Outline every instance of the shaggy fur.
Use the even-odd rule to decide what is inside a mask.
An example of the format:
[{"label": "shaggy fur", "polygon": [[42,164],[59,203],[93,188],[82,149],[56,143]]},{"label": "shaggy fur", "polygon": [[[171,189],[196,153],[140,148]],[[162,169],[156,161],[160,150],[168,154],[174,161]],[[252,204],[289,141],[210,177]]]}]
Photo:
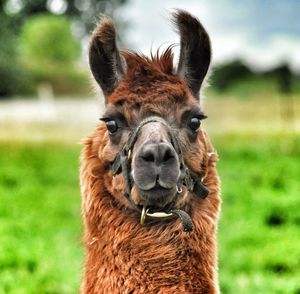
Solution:
[{"label": "shaggy fur", "polygon": [[[177,205],[189,213],[193,221],[194,229],[192,233],[184,233],[178,220],[165,221],[143,226],[139,222],[139,215],[132,209],[123,195],[125,190],[122,174],[113,176],[108,164],[112,162],[128,137],[128,132],[124,132],[118,142],[111,142],[104,122],[100,124],[96,129],[84,142],[80,177],[82,197],[82,211],[85,229],[84,241],[86,249],[85,270],[82,287],[82,293],[218,293],[216,233],[220,203],[219,190],[219,181],[215,166],[217,158],[205,132],[201,128],[194,142],[183,132],[178,133],[186,165],[202,179],[210,192],[206,199],[201,199],[186,190]],[[122,80],[113,88],[105,86],[109,93],[106,97],[107,106],[116,108],[123,115],[129,126],[135,126],[142,118],[154,113],[164,118],[172,124],[180,125],[180,118],[183,110],[199,104],[194,92],[180,76],[175,73],[172,51],[170,47],[163,53],[148,58],[134,53],[123,52],[121,59],[125,60],[126,67]],[[138,201],[134,185],[131,194]],[[113,25],[106,20],[106,25]],[[115,32],[111,27],[108,32]],[[92,70],[97,71],[96,66]],[[97,34],[92,38],[97,38]]]}]

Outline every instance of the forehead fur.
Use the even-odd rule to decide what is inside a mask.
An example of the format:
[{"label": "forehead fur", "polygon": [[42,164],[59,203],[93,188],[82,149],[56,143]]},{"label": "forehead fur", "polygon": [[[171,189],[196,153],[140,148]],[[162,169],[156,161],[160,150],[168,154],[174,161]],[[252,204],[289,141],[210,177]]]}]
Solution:
[{"label": "forehead fur", "polygon": [[119,104],[135,102],[146,102],[148,101],[154,103],[160,99],[160,103],[167,100],[178,103],[186,101],[189,91],[184,83],[175,73],[175,69],[173,65],[173,57],[172,46],[171,46],[161,53],[158,51],[148,57],[134,52],[124,51],[123,50],[122,55],[126,60],[126,73],[123,80],[114,92],[108,99],[111,104]]},{"label": "forehead fur", "polygon": [[147,71],[153,74],[157,74],[162,73],[160,74],[174,75],[173,58],[172,46],[170,46],[160,54],[159,49],[155,54],[151,53],[150,57],[140,54],[133,52],[127,51],[123,51],[122,54],[125,58],[127,63],[127,78],[134,78],[137,71]]}]

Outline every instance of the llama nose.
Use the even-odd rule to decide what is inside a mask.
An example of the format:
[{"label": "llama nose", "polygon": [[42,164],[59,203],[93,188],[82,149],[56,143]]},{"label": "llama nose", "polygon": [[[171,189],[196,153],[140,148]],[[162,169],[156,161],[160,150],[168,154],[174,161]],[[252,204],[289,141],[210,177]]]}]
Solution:
[{"label": "llama nose", "polygon": [[153,142],[153,141],[144,144],[140,149],[137,154],[134,158],[133,167],[133,173],[132,175],[135,183],[140,189],[144,190],[150,190],[158,185],[166,189],[171,189],[175,188],[180,176],[179,161],[178,156],[172,145],[168,142]]},{"label": "llama nose", "polygon": [[176,161],[176,153],[172,145],[167,143],[150,143],[144,145],[141,150],[139,156],[141,160],[149,164],[153,163],[158,167],[162,166],[171,165]]}]

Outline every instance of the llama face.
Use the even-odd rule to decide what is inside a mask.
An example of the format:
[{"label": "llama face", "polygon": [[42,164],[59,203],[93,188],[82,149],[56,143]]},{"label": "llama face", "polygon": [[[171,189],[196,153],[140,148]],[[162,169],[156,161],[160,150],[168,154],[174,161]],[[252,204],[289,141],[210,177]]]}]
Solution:
[{"label": "llama face", "polygon": [[[182,175],[184,171],[180,161],[179,156],[172,141],[168,128],[169,125],[173,133],[178,139],[179,144],[187,156],[190,154],[184,146],[188,145],[191,153],[199,149],[201,142],[197,139],[200,129],[200,121],[203,116],[199,110],[188,108],[184,112],[177,110],[179,116],[173,120],[167,120],[160,117],[150,116],[154,121],[144,126],[141,130],[133,150],[132,161],[132,176],[135,186],[136,194],[135,201],[140,205],[148,207],[164,207],[173,201],[177,195],[178,189],[186,189],[180,184]],[[185,190],[179,199],[182,203],[186,194]]]},{"label": "llama face", "polygon": [[[175,135],[181,148],[185,165],[196,174],[201,174],[201,167],[204,156],[204,135],[200,127],[201,121],[205,116],[202,112],[199,105],[199,90],[209,66],[210,58],[210,45],[207,33],[197,20],[185,12],[180,12],[174,16],[181,36],[180,60],[176,71],[173,65],[172,47],[150,58],[129,52],[120,52],[116,46],[114,26],[110,20],[104,19],[95,32],[92,39],[90,49],[90,66],[94,77],[101,87],[105,96],[106,110],[103,116],[102,143],[98,155],[103,162],[112,163],[128,140],[129,136],[139,124],[150,117],[156,120],[142,127],[132,150],[130,166],[130,176],[133,184],[131,192],[132,198],[136,205],[157,207],[161,208],[172,202],[177,194],[182,168],[177,151],[171,139],[169,129]],[[119,201],[126,190],[122,175],[113,176],[108,169],[106,178],[107,188]],[[186,200],[187,192],[184,187],[177,204],[182,205]]]},{"label": "llama face", "polygon": [[[172,83],[159,83],[154,79],[155,87],[150,84],[148,90],[144,88],[144,92],[136,94],[134,87],[129,87],[124,80],[120,85],[124,95],[119,95],[119,90],[115,91],[117,97],[131,97],[126,99],[122,99],[112,96],[110,100],[115,103],[109,103],[103,117],[106,128],[105,133],[106,143],[98,154],[104,154],[102,159],[112,162],[128,140],[130,133],[143,121],[148,118],[155,118],[155,122],[149,123],[141,128],[139,134],[132,150],[131,161],[131,176],[133,183],[131,194],[136,205],[161,208],[172,202],[176,195],[181,173],[181,168],[177,152],[172,144],[170,135],[166,126],[169,126],[178,139],[183,153],[185,164],[195,172],[200,172],[203,146],[202,138],[201,121],[205,116],[202,112],[196,100],[186,88],[181,93],[182,82]],[[178,205],[185,203],[187,192],[183,186],[183,191],[178,200]],[[119,175],[111,178],[111,182],[107,182],[109,190],[113,183],[120,183]],[[125,188],[123,183],[118,188],[120,194],[124,193]],[[141,82],[136,81],[134,86],[139,87]],[[175,91],[169,91],[172,85]],[[123,89],[127,89],[125,94]],[[116,190],[112,194],[116,195]]]}]

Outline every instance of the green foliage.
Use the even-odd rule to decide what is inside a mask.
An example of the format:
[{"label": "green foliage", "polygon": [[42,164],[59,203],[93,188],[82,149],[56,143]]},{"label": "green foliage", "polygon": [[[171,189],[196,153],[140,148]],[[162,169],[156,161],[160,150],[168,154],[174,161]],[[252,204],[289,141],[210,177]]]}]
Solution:
[{"label": "green foliage", "polygon": [[253,75],[250,69],[240,61],[237,60],[227,64],[225,64],[215,68],[213,72],[214,72],[212,82],[213,80],[213,86],[218,90],[225,90],[236,83],[238,81],[247,79],[253,76]]},{"label": "green foliage", "polygon": [[292,73],[287,64],[284,63],[277,67],[263,72],[254,72],[240,61],[237,60],[232,62],[215,67],[212,72],[211,83],[211,89],[218,94],[222,93],[239,97],[243,99],[254,95],[269,96],[273,94],[277,95],[281,93],[292,94],[300,93],[298,84],[299,78],[296,74]]},{"label": "green foliage", "polygon": [[33,16],[28,19],[24,25],[22,33],[20,37],[20,46],[25,58],[35,63],[61,63],[62,65],[71,64],[78,58],[80,51],[80,44],[73,36],[71,32],[71,26],[70,22],[66,17],[47,15],[39,15],[37,16]]},{"label": "green foliage", "polygon": [[35,93],[35,92],[38,85],[45,82],[50,84],[55,96],[68,95],[78,96],[81,95],[88,95],[91,90],[91,85],[88,73],[84,70],[80,68],[71,66],[63,66],[59,67],[55,64],[48,63],[41,66],[38,64],[30,63],[32,64],[27,63],[26,67],[28,74],[28,82],[26,85],[26,89],[23,91],[30,94]]},{"label": "green foliage", "polygon": [[[234,97],[241,100],[250,100],[256,97],[273,97],[279,94],[278,87],[276,79],[271,77],[259,76],[255,76],[247,78],[234,81],[233,84],[229,84],[227,88],[223,90],[218,89],[214,84],[214,75],[212,78],[212,87],[208,88],[208,92],[213,96],[219,99],[226,99],[230,96]],[[209,94],[207,96],[211,97]]]},{"label": "green foliage", "polygon": [[80,43],[71,35],[71,25],[68,19],[60,16],[42,15],[36,16],[29,18],[24,27],[21,35],[18,39],[12,27],[12,20],[4,15],[0,17],[0,35],[1,39],[0,46],[0,96],[6,97],[16,95],[35,95],[39,84],[45,82],[51,84],[56,95],[68,95],[73,94],[80,95],[88,93],[90,90],[89,78],[87,72],[75,66],[75,62],[79,56],[80,50]]},{"label": "green foliage", "polygon": [[8,96],[17,93],[20,88],[23,81],[23,74],[22,69],[20,65],[17,60],[16,53],[16,38],[12,29],[11,19],[5,16],[0,14],[0,69],[0,98]]},{"label": "green foliage", "polygon": [[[81,1],[75,0],[61,1],[62,6],[52,5],[55,1],[40,0],[36,1],[19,1],[8,0],[0,2],[0,98],[18,95],[23,96],[36,95],[39,81],[50,83],[54,90],[54,95],[90,95],[90,86],[88,80],[88,74],[83,70],[77,68],[74,63],[80,54],[80,44],[71,34],[70,19],[76,27],[76,36],[80,38],[90,34],[95,25],[95,20],[102,14],[113,16],[118,13],[119,8],[127,2],[126,0],[117,0],[113,1],[105,0],[89,0]],[[125,21],[119,16],[115,17],[119,32],[125,29]],[[19,36],[21,31],[20,41],[16,40]],[[18,46],[20,51],[15,52]],[[56,16],[62,14],[66,16]]]},{"label": "green foliage", "polygon": [[[289,135],[250,136],[242,135],[226,135],[212,138],[220,157],[218,168],[222,182],[222,191],[223,203],[219,230],[220,274],[222,293],[254,293],[299,293],[300,289],[299,283],[300,267],[299,261],[300,251],[299,230],[300,216],[299,211],[300,201],[298,188],[300,151],[300,137]],[[2,143],[0,157],[1,166],[0,173],[0,293],[78,293],[83,257],[80,241],[80,200],[78,182],[78,166],[79,148],[65,145],[46,144],[42,145]]]},{"label": "green foliage", "polygon": [[265,72],[264,75],[268,76],[272,76],[273,78],[277,80],[278,85],[278,89],[280,93],[290,94],[293,90],[292,88],[293,84],[293,81],[295,78],[292,73],[290,69],[288,64],[283,63],[277,67],[272,69],[272,70]]},{"label": "green foliage", "polygon": [[[28,17],[33,15],[46,13],[58,15],[63,14],[69,17],[73,20],[77,22],[81,36],[89,34],[94,28],[95,22],[95,18],[99,17],[99,15],[103,14],[111,16],[116,19],[116,20],[119,25],[119,31],[123,29],[125,25],[125,23],[121,16],[118,12],[119,8],[127,2],[127,0],[85,0],[80,1],[76,0],[68,0],[60,1],[60,5],[52,5],[53,3],[57,3],[57,1],[41,0],[24,0],[20,1],[10,0],[0,1],[0,11],[14,16],[16,27],[16,31],[23,23],[27,22]],[[19,6],[17,11],[11,7]]]},{"label": "green foliage", "polygon": [[23,88],[23,94],[36,94],[36,90],[41,83],[49,83],[52,87],[55,95],[82,95],[88,93],[90,88],[88,76],[87,72],[76,66],[75,62],[79,56],[80,50],[80,44],[71,33],[71,23],[66,17],[49,15],[32,16],[25,24],[20,39],[20,55],[24,67],[27,73],[27,82]]}]

